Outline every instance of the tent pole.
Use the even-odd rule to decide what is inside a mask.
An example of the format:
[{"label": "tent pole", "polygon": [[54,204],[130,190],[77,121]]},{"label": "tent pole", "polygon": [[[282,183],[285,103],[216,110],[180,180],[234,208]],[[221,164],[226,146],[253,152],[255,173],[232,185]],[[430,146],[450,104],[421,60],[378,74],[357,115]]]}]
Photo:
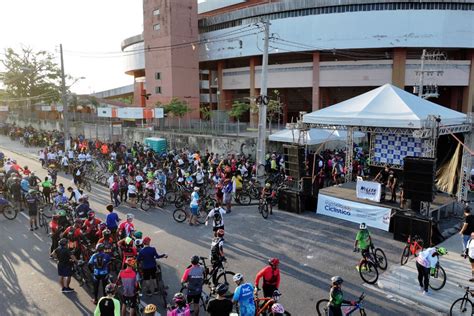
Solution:
[{"label": "tent pole", "polygon": [[348,127],[347,132],[347,143],[346,141],[347,147],[347,151],[345,165],[346,169],[345,178],[346,182],[351,182],[352,180],[352,171],[353,151],[353,131],[354,127]]}]

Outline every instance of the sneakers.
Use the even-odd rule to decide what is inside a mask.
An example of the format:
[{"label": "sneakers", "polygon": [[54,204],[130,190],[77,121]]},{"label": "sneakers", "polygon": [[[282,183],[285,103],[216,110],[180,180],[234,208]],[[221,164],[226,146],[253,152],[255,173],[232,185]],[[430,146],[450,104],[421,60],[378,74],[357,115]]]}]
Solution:
[{"label": "sneakers", "polygon": [[67,293],[74,292],[74,289],[67,287],[63,287],[61,292],[63,293]]},{"label": "sneakers", "polygon": [[361,270],[360,268],[359,270],[359,265],[356,265],[356,270],[360,272],[360,271],[365,272],[363,271],[368,271],[368,270],[367,266],[362,266]]},{"label": "sneakers", "polygon": [[159,293],[158,289],[155,289],[153,293],[154,294],[156,295],[159,294]]},{"label": "sneakers", "polygon": [[37,225],[34,229],[37,230],[39,229]]},{"label": "sneakers", "polygon": [[426,296],[431,296],[431,294],[427,291],[423,291],[422,294]]},{"label": "sneakers", "polygon": [[33,231],[34,230],[33,227],[29,227],[31,228],[28,230]]},{"label": "sneakers", "polygon": [[469,279],[469,282],[474,282],[474,278],[470,278],[472,279]]},{"label": "sneakers", "polygon": [[147,291],[146,295],[150,297],[152,296],[152,292],[151,291]]}]

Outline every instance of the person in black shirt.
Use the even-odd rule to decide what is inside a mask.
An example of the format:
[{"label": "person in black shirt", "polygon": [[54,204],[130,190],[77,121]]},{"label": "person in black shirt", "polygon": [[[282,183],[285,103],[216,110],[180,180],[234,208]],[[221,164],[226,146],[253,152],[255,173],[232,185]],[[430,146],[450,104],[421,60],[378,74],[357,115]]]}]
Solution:
[{"label": "person in black shirt", "polygon": [[474,231],[474,215],[471,214],[471,210],[469,207],[465,207],[464,212],[465,220],[461,229],[459,233],[462,237],[463,249],[463,253],[462,251],[461,255],[464,255],[466,248],[467,242],[469,241],[471,233],[473,233]]},{"label": "person in black shirt", "polygon": [[388,181],[390,173],[390,170],[388,166],[387,166],[379,172],[375,178],[374,181],[378,181],[382,186],[381,191],[381,201],[385,200],[385,196],[386,194],[385,189],[386,191],[386,186],[389,184]]},{"label": "person in black shirt", "polygon": [[207,307],[207,311],[210,316],[229,316],[233,308],[233,304],[231,300],[225,297],[225,296],[228,291],[228,286],[225,284],[219,284],[216,289],[217,297],[209,301]]},{"label": "person in black shirt", "polygon": [[67,246],[67,239],[63,238],[59,242],[59,247],[55,250],[54,250],[52,254],[54,258],[57,258],[58,262],[58,274],[60,278],[59,282],[62,288],[61,292],[66,293],[72,292],[75,290],[70,287],[71,278],[73,271],[73,262],[77,260],[74,255],[73,256]]}]

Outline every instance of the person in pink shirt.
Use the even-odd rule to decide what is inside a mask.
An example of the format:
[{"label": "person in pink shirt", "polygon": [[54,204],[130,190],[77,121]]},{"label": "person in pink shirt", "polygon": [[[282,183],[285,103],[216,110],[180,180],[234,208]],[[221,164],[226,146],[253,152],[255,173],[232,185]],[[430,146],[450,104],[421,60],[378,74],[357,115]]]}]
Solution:
[{"label": "person in pink shirt", "polygon": [[133,223],[134,215],[132,214],[127,214],[126,216],[126,220],[121,223],[120,224],[118,228],[118,233],[121,239],[128,237],[131,237],[133,232],[135,231],[135,228]]}]

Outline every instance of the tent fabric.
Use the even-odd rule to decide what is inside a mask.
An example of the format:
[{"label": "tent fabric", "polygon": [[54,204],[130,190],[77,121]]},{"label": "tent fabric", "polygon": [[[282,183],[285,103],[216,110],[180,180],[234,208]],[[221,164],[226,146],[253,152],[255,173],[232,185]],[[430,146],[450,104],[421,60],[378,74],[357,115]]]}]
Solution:
[{"label": "tent fabric", "polygon": [[[303,138],[303,134],[301,133],[299,129],[286,129],[277,132],[268,136],[270,141],[293,143],[297,143],[300,145],[314,145],[323,143],[327,141],[346,141],[347,135],[346,131],[342,131],[327,129],[311,129],[307,132],[307,136]],[[354,132],[354,138],[360,138],[365,136],[365,134],[360,132]]]},{"label": "tent fabric", "polygon": [[425,126],[429,115],[441,116],[441,124],[447,126],[464,124],[467,120],[467,115],[447,108],[421,98],[394,86],[390,84],[385,85],[353,98],[323,109],[307,114],[303,115],[303,122],[310,124],[321,124],[345,126],[384,127],[418,129]]}]

